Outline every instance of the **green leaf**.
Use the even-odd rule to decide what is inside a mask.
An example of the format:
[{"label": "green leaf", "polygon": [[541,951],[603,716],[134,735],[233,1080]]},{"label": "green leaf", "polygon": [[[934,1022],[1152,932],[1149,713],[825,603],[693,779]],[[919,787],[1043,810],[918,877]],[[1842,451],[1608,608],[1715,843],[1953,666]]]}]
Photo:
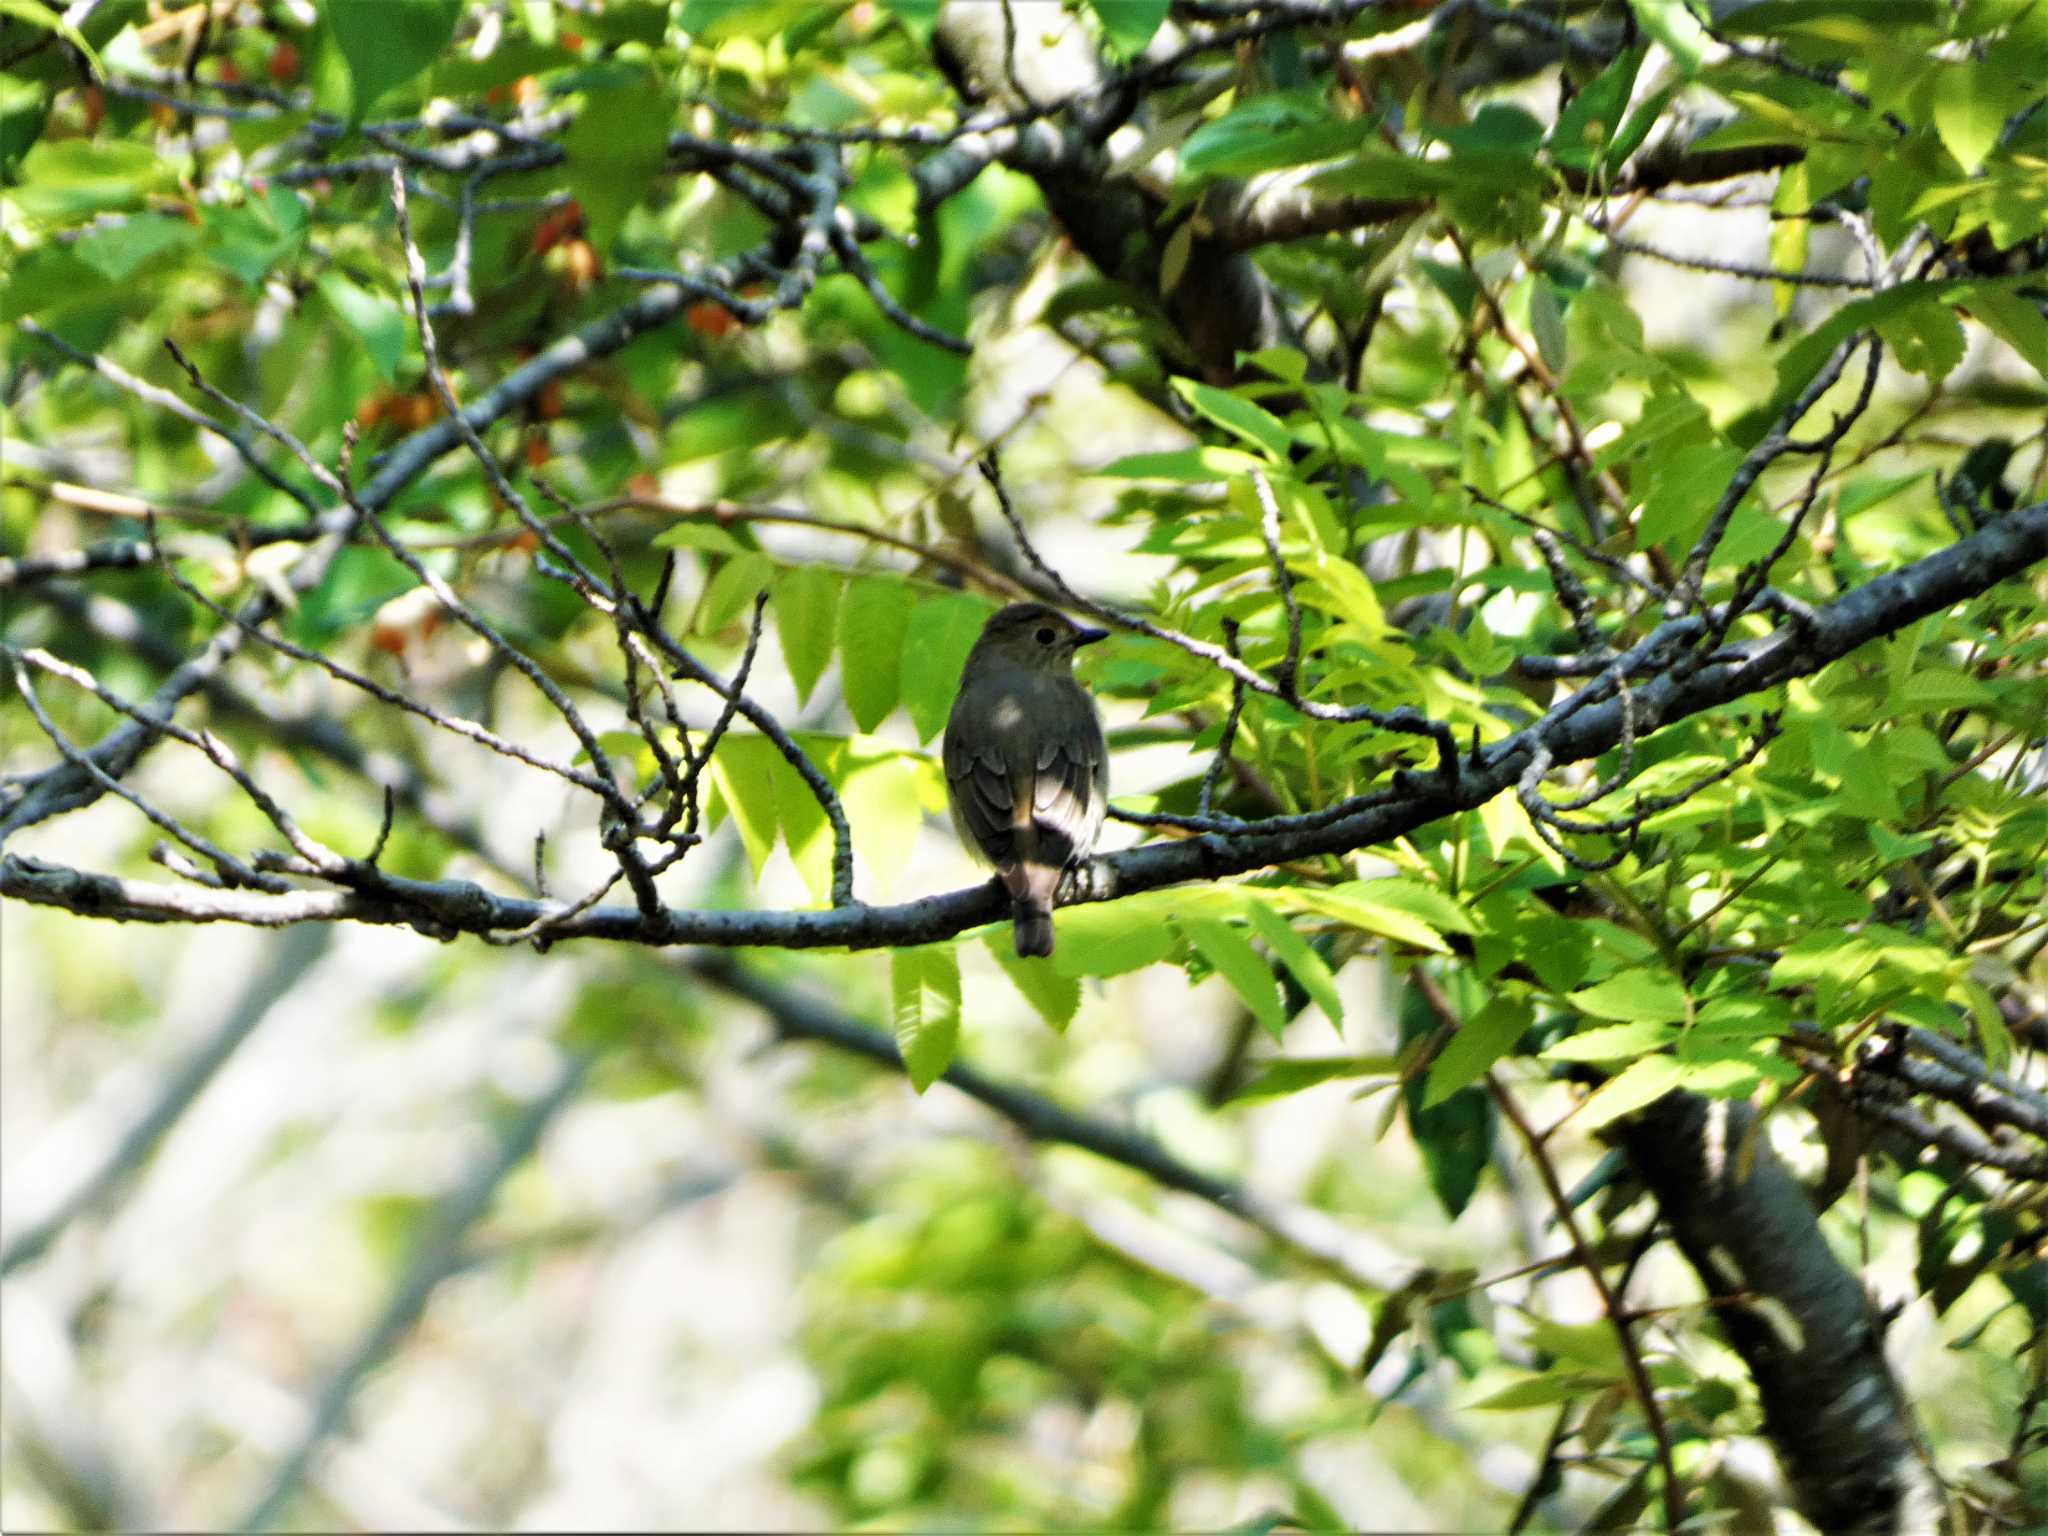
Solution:
[{"label": "green leaf", "polygon": [[1560,378],[1568,371],[1569,342],[1564,313],[1555,285],[1539,274],[1535,279],[1530,298],[1530,327],[1543,360]]},{"label": "green leaf", "polygon": [[1262,407],[1209,384],[1183,377],[1171,379],[1172,387],[1199,413],[1214,423],[1261,448],[1276,462],[1285,462],[1292,438],[1284,425]]},{"label": "green leaf", "polygon": [[909,860],[916,837],[929,807],[919,785],[918,758],[877,744],[855,743],[860,749],[851,754],[840,795],[850,824],[855,853],[879,895],[893,890]]},{"label": "green leaf", "polygon": [[1475,933],[1478,927],[1458,900],[1437,886],[1405,876],[1387,876],[1340,886],[1334,889],[1359,893],[1388,908],[1408,912],[1439,932]]},{"label": "green leaf", "polygon": [[1240,451],[1211,445],[1203,445],[1192,449],[1131,455],[1116,460],[1097,471],[1099,475],[1122,478],[1155,478],[1198,483],[1231,479],[1255,468],[1266,468],[1264,461]]},{"label": "green leaf", "polygon": [[37,142],[47,122],[50,90],[40,82],[0,72],[0,172],[11,185],[15,165]]},{"label": "green leaf", "polygon": [[1409,203],[1432,198],[1456,181],[1448,162],[1425,160],[1371,145],[1362,145],[1357,152],[1334,164],[1313,173],[1308,184],[1320,192],[1341,196]]},{"label": "green leaf", "polygon": [[317,279],[318,290],[338,320],[357,338],[381,378],[388,384],[395,382],[405,346],[407,325],[403,311],[393,302],[366,290],[331,268]]},{"label": "green leaf", "polygon": [[19,168],[22,184],[8,189],[7,196],[24,218],[66,222],[106,211],[139,207],[148,194],[175,186],[175,170],[146,143],[69,139],[41,139],[22,157]]},{"label": "green leaf", "polygon": [[[1419,1073],[1408,1077],[1400,1089],[1400,1100],[1434,1194],[1449,1217],[1456,1218],[1469,1203],[1490,1160],[1499,1118],[1489,1095],[1470,1086],[1454,1090],[1435,1103],[1425,1103],[1427,1083]],[[1404,987],[1398,1009],[1398,1036],[1405,1054],[1437,1033],[1441,1022],[1417,985]]]},{"label": "green leaf", "polygon": [[1689,541],[1704,525],[1742,458],[1739,452],[1717,441],[1695,442],[1657,456],[1650,470],[1650,481],[1635,533],[1640,545],[1660,544],[1671,539]]},{"label": "green leaf", "polygon": [[1595,1017],[1636,1022],[1678,1022],[1687,1018],[1687,998],[1679,980],[1667,973],[1638,967],[1570,994],[1567,1001],[1581,1012]]},{"label": "green leaf", "polygon": [[1474,1082],[1509,1051],[1527,1029],[1533,1015],[1527,1002],[1496,992],[1482,1008],[1463,1020],[1430,1066],[1421,1104],[1424,1109],[1435,1107],[1458,1090]]},{"label": "green leaf", "polygon": [[848,708],[862,731],[871,731],[895,709],[899,698],[901,659],[911,608],[911,592],[900,582],[884,578],[857,577],[849,581],[840,605],[839,636],[843,690]]},{"label": "green leaf", "polygon": [[2048,378],[2048,321],[2035,304],[2006,287],[1989,283],[1968,285],[1955,299],[1973,318],[1997,335],[2044,378]]},{"label": "green leaf", "polygon": [[607,254],[628,212],[641,202],[665,166],[673,109],[667,93],[650,79],[588,92],[584,107],[563,137],[567,182],[584,212],[589,240],[600,255]]},{"label": "green leaf", "polygon": [[1621,126],[1640,66],[1649,49],[1640,44],[1623,51],[1560,111],[1548,138],[1553,158],[1563,166],[1589,170],[1599,160]]},{"label": "green leaf", "polygon": [[1286,892],[1288,902],[1302,909],[1330,917],[1349,926],[1434,953],[1449,953],[1449,948],[1433,927],[1375,888],[1377,882],[1353,882],[1325,889],[1299,889]]},{"label": "green leaf", "polygon": [[161,252],[188,247],[198,239],[198,230],[181,218],[144,215],[96,229],[76,242],[72,249],[79,258],[115,282],[123,282]]},{"label": "green leaf", "polygon": [[710,764],[714,783],[719,792],[721,808],[732,817],[756,880],[773,850],[777,834],[777,805],[772,761],[780,755],[773,742],[758,733],[734,731],[722,738]]},{"label": "green leaf", "polygon": [[1330,1081],[1369,1077],[1391,1080],[1397,1073],[1396,1059],[1388,1054],[1334,1057],[1278,1058],[1263,1063],[1257,1073],[1229,1097],[1231,1103],[1288,1095]]},{"label": "green leaf", "polygon": [[[1176,938],[1161,909],[1148,913],[1144,906],[1128,901],[1088,905],[1061,912],[1056,919],[1056,948],[1049,964],[1063,975],[1108,977],[1137,970],[1166,959],[1175,950]],[[1003,938],[1008,939],[1008,923],[1002,929]]]},{"label": "green leaf", "polygon": [[1000,968],[1025,999],[1054,1030],[1064,1031],[1078,1011],[1081,989],[1078,979],[1057,969],[1050,963],[1019,957],[1015,952],[1013,936],[1007,925],[990,929],[984,936],[984,941]]},{"label": "green leaf", "polygon": [[[817,798],[793,765],[777,750],[764,758],[767,775],[772,779],[775,814],[786,851],[817,905],[823,906],[829,903],[832,878],[833,840],[830,825]],[[805,733],[798,743],[826,777],[844,788],[848,742],[842,737],[826,737]]]},{"label": "green leaf", "polygon": [[296,254],[305,237],[309,222],[307,207],[293,189],[274,183],[263,199],[253,199],[240,207],[204,208],[201,216],[209,235],[212,260],[238,276],[252,289],[260,286],[274,267]]},{"label": "green leaf", "polygon": [[904,705],[923,743],[932,739],[946,724],[968,652],[992,612],[991,604],[962,594],[923,598],[911,611],[903,645],[901,684]]},{"label": "green leaf", "polygon": [[1279,913],[1263,902],[1254,901],[1249,908],[1251,921],[1275,958],[1279,959],[1293,975],[1303,990],[1341,1033],[1343,1019],[1343,1004],[1327,961]]},{"label": "green leaf", "polygon": [[1374,124],[1368,119],[1345,120],[1331,117],[1326,104],[1294,93],[1261,95],[1194,130],[1182,145],[1177,171],[1184,182],[1195,183],[1220,178],[1239,178],[1277,169],[1332,159],[1353,152],[1370,137]]},{"label": "green leaf", "polygon": [[1639,1059],[1590,1095],[1573,1123],[1582,1131],[1592,1131],[1646,1106],[1677,1086],[1685,1074],[1685,1066],[1671,1056],[1662,1054]]},{"label": "green leaf", "polygon": [[1243,361],[1259,368],[1286,383],[1301,385],[1307,377],[1307,359],[1299,349],[1291,346],[1274,346],[1244,355]]},{"label": "green leaf", "polygon": [[2012,106],[2006,91],[1997,88],[1980,62],[1965,60],[1948,62],[1935,73],[1932,97],[1933,121],[1944,146],[1951,152],[1966,174],[1974,176],[1994,147]]},{"label": "green leaf", "polygon": [[896,950],[891,957],[892,1016],[895,1040],[914,1090],[921,1094],[944,1073],[958,1051],[961,989],[956,951],[948,944],[935,944]]},{"label": "green leaf", "polygon": [[459,0],[378,0],[374,3],[342,3],[322,7],[324,19],[349,68],[353,84],[351,119],[360,123],[382,96],[417,76],[440,58],[451,40],[460,8]]},{"label": "green leaf", "polygon": [[1126,59],[1134,58],[1148,46],[1170,9],[1171,0],[1087,0],[1102,27],[1104,38],[1119,55]]},{"label": "green leaf", "polygon": [[841,589],[841,576],[826,566],[805,564],[778,571],[772,582],[771,599],[782,651],[800,702],[807,702],[832,654]]},{"label": "green leaf", "polygon": [[696,617],[699,633],[718,634],[730,626],[765,587],[774,573],[774,564],[768,555],[755,551],[745,551],[724,561],[706,586]]},{"label": "green leaf", "polygon": [[1778,383],[1776,392],[1764,411],[1766,421],[1784,409],[1812,379],[1838,345],[1854,334],[1941,293],[1943,285],[1922,281],[1907,281],[1881,293],[1847,303],[1783,354],[1777,365]]},{"label": "green leaf", "polygon": [[1965,339],[1960,321],[1946,303],[1929,303],[1914,306],[1879,323],[1876,329],[1893,349],[1900,366],[1908,371],[1926,376],[1931,383],[1938,384],[1964,359]]},{"label": "green leaf", "polygon": [[1618,1380],[1626,1368],[1614,1324],[1607,1320],[1568,1324],[1537,1316],[1529,1320],[1529,1340],[1535,1348],[1574,1366]]},{"label": "green leaf", "polygon": [[0,0],[0,17],[10,17],[56,34],[83,56],[94,79],[105,79],[105,70],[99,56],[76,25],[57,8],[40,0]]},{"label": "green leaf", "polygon": [[1542,1054],[1546,1060],[1601,1062],[1630,1060],[1669,1046],[1678,1036],[1670,1023],[1655,1021],[1642,1021],[1597,1027],[1568,1036],[1547,1047]]},{"label": "green leaf", "polygon": [[1243,931],[1228,923],[1208,918],[1185,916],[1176,920],[1176,926],[1217,974],[1221,975],[1240,996],[1261,1026],[1277,1039],[1283,1032],[1287,1022],[1278,985],[1266,962],[1258,955]]},{"label": "green leaf", "polygon": [[1542,1374],[1525,1376],[1485,1396],[1466,1403],[1468,1409],[1494,1411],[1515,1411],[1583,1400],[1608,1384],[1609,1378],[1603,1375],[1582,1371],[1553,1370]]},{"label": "green leaf", "polygon": [[728,529],[713,521],[693,518],[674,522],[659,532],[650,542],[657,548],[690,549],[720,554],[736,554],[748,548]]},{"label": "green leaf", "polygon": [[1630,7],[1644,31],[1664,45],[1682,75],[1689,78],[1698,73],[1711,39],[1702,24],[1683,0],[1630,0]]}]

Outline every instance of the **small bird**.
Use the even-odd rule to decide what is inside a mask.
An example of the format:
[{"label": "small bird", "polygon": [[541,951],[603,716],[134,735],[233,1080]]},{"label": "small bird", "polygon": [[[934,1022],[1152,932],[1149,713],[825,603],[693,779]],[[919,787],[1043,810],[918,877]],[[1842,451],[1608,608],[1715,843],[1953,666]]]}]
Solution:
[{"label": "small bird", "polygon": [[1076,648],[1106,639],[1107,630],[1083,627],[1042,603],[1017,603],[991,616],[968,656],[942,743],[953,820],[968,851],[992,863],[1013,904],[1015,946],[1019,957],[1048,956],[1055,946],[1051,910],[1063,875],[1091,852],[1104,818],[1108,791],[1107,749],[1093,702],[1070,670]]}]

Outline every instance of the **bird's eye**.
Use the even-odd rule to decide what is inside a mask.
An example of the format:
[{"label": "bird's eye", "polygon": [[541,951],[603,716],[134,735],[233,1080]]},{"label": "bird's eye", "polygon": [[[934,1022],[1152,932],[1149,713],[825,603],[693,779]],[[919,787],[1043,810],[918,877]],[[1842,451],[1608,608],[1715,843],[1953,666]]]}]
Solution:
[{"label": "bird's eye", "polygon": [[1042,645],[1051,646],[1057,637],[1054,629],[1048,626],[1039,628],[1036,633],[1036,639]]}]

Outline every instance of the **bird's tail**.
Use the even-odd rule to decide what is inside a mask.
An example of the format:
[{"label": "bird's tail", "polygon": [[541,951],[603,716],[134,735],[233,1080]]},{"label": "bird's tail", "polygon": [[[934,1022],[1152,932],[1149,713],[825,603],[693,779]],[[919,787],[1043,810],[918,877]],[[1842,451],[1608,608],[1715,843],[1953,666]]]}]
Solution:
[{"label": "bird's tail", "polygon": [[1051,956],[1054,949],[1054,930],[1051,913],[1048,908],[1019,901],[1014,906],[1014,934],[1016,953],[1022,958]]},{"label": "bird's tail", "polygon": [[1060,867],[1027,861],[1004,868],[1000,874],[1013,899],[1015,951],[1022,958],[1051,956],[1054,948],[1052,909],[1062,874]]}]

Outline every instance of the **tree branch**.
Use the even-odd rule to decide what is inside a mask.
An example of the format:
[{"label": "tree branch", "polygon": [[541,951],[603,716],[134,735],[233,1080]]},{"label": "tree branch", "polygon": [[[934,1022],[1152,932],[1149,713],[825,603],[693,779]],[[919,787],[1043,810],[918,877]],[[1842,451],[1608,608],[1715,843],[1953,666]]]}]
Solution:
[{"label": "tree branch", "polygon": [[[1434,778],[1296,817],[1230,824],[1175,842],[1144,845],[1097,861],[1082,899],[1109,899],[1195,880],[1214,880],[1320,854],[1346,852],[1400,836],[1511,789],[1540,751],[1557,764],[1593,759],[1618,745],[1627,727],[1626,706],[1609,696],[1580,708],[1554,708],[1543,720],[1485,748],[1453,785]],[[1687,676],[1660,672],[1632,690],[1637,719],[1663,726],[1812,672],[1874,639],[1984,591],[2048,556],[2048,501],[2003,515],[1976,533],[1908,567],[1885,574],[1765,636],[1728,648]],[[94,874],[11,854],[0,857],[0,895],[116,920],[171,922],[235,921],[267,927],[330,919],[406,925],[438,937],[523,927],[558,909],[528,899],[495,895],[467,881],[424,882],[367,870],[345,891],[304,891],[282,896],[171,887]],[[556,938],[598,938],[657,945],[876,948],[936,942],[1004,915],[1008,902],[994,882],[892,906],[841,904],[828,911],[712,911],[594,907],[553,929]]]}]

